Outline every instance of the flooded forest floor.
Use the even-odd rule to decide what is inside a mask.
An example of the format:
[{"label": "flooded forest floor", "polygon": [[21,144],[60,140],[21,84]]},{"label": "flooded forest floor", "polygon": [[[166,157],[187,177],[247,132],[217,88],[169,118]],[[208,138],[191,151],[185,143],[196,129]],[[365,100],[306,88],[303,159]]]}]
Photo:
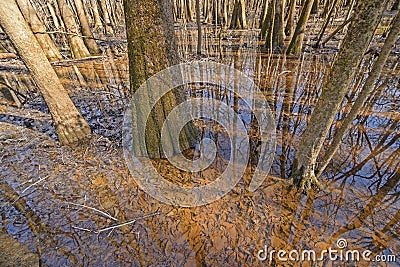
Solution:
[{"label": "flooded forest floor", "polygon": [[[270,262],[258,260],[257,253],[266,247],[284,251],[313,249],[319,252],[330,247],[336,248],[340,239],[347,242],[343,250],[371,250],[374,255],[397,255],[397,262],[357,262],[357,266],[398,266],[400,253],[399,154],[399,108],[400,46],[398,42],[388,61],[381,79],[359,117],[345,138],[323,178],[324,189],[303,195],[295,191],[286,180],[298,139],[315,103],[343,36],[336,37],[323,48],[314,49],[308,44],[300,57],[266,53],[258,39],[258,31],[230,31],[205,27],[202,60],[214,60],[237,68],[252,78],[264,93],[276,118],[277,128],[277,147],[275,159],[269,176],[259,189],[252,193],[247,190],[253,166],[248,166],[248,170],[235,188],[223,198],[205,206],[190,208],[175,207],[161,203],[142,191],[131,177],[123,156],[121,141],[123,114],[128,103],[128,66],[124,37],[102,45],[102,56],[84,60],[68,60],[56,62],[53,66],[74,102],[93,130],[91,140],[72,146],[59,146],[50,113],[23,63],[17,58],[0,59],[1,100],[0,107],[0,185],[1,245],[0,265],[9,266],[250,266],[264,266]],[[366,77],[374,59],[374,53],[382,44],[384,27],[375,36],[370,54],[366,55],[360,70],[338,115],[338,121],[344,116]],[[198,59],[196,55],[196,29],[177,27],[178,46],[184,62]],[[178,182],[188,178],[186,173],[169,168],[166,160],[154,160],[153,164],[167,179]],[[326,258],[318,262],[305,261],[300,264],[291,262],[272,262],[276,266],[356,266],[343,260],[333,264]],[[214,179],[221,170],[217,161],[210,172],[204,171],[201,177],[207,181]],[[224,140],[218,140],[223,150]],[[225,159],[221,151],[220,162]]]}]

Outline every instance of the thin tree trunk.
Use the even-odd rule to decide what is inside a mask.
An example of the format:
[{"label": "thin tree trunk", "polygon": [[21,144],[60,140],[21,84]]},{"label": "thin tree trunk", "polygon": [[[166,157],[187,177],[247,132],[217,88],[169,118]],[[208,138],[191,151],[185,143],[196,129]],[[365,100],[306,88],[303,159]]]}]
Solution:
[{"label": "thin tree trunk", "polygon": [[94,25],[95,29],[101,29],[103,25],[101,19],[97,2],[97,0],[90,0],[90,5],[93,13]]},{"label": "thin tree trunk", "polygon": [[101,52],[100,51],[97,45],[92,32],[90,28],[89,23],[86,16],[83,5],[82,0],[74,0],[77,13],[80,23],[82,32],[84,36],[84,42],[86,45],[88,49],[91,54],[98,54]]},{"label": "thin tree trunk", "polygon": [[294,19],[296,4],[296,0],[291,0],[287,18],[287,24],[286,22],[285,32],[286,36],[292,36],[294,27]]},{"label": "thin tree trunk", "polygon": [[306,27],[309,16],[310,15],[313,3],[314,0],[306,0],[304,3],[300,17],[298,23],[297,23],[295,31],[290,43],[287,49],[287,53],[291,53],[297,55],[301,53],[303,44]]},{"label": "thin tree trunk", "polygon": [[374,64],[370,73],[363,87],[361,92],[358,96],[351,109],[349,113],[343,121],[340,127],[334,135],[333,140],[331,144],[328,148],[321,162],[317,176],[317,178],[321,175],[332,158],[339,146],[341,141],[345,134],[348,130],[359,113],[366,100],[371,92],[375,86],[390,53],[399,36],[400,30],[400,11],[394,19],[391,29],[378,57]]},{"label": "thin tree trunk", "polygon": [[91,132],[89,126],[74,105],[62,85],[31,30],[25,21],[14,0],[3,0],[3,4],[0,7],[0,24],[13,43],[18,53],[30,71],[34,80],[43,96],[50,111],[55,124],[57,134],[61,144],[66,144],[78,141],[82,139]]},{"label": "thin tree trunk", "polygon": [[235,0],[235,3],[234,8],[232,12],[232,17],[230,27],[230,29],[243,29],[247,28],[247,24],[245,10],[245,5],[246,7],[244,0]]},{"label": "thin tree trunk", "polygon": [[82,58],[90,56],[90,53],[87,48],[82,38],[74,15],[70,7],[65,0],[57,0],[57,1],[63,21],[65,25],[66,29],[69,33],[67,37],[69,42],[73,58]]},{"label": "thin tree trunk", "polygon": [[304,190],[308,189],[314,185],[319,184],[314,172],[316,168],[317,158],[324,143],[327,134],[333,122],[339,107],[342,102],[350,84],[372,39],[374,32],[378,25],[387,1],[377,0],[367,0],[363,1],[359,1],[354,15],[354,19],[351,24],[348,33],[345,38],[328,77],[327,81],[323,87],[321,95],[312,114],[307,127],[301,138],[295,157],[292,169],[292,175],[295,183]]},{"label": "thin tree trunk", "polygon": [[272,4],[273,6],[273,23],[271,23],[270,28],[267,35],[266,42],[266,46],[267,48],[271,48],[275,50],[282,51],[285,46],[284,39],[285,39],[284,28],[284,12],[286,0],[274,0]]},{"label": "thin tree trunk", "polygon": [[262,22],[260,36],[260,37],[263,41],[266,37],[267,35],[268,30],[269,31],[274,20],[272,16],[274,12],[273,13],[274,7],[274,1],[271,2],[273,3],[268,4],[269,2],[269,0],[264,0],[266,1],[265,5],[265,17]]},{"label": "thin tree trunk", "polygon": [[347,25],[351,22],[352,18],[352,17],[348,19],[339,26],[338,25],[337,29],[332,32],[321,44],[321,46],[323,46],[332,38],[340,31],[346,27],[346,25]]},{"label": "thin tree trunk", "polygon": [[27,21],[35,35],[35,36],[41,47],[45,53],[49,61],[54,61],[61,60],[62,56],[60,52],[57,48],[54,42],[46,31],[46,27],[42,22],[37,15],[36,11],[31,4],[29,0],[17,0],[17,3],[26,21]]},{"label": "thin tree trunk", "polygon": [[196,17],[197,31],[198,35],[197,50],[197,54],[200,55],[201,55],[202,39],[202,32],[201,23],[200,4],[200,0],[195,0],[196,10]]},{"label": "thin tree trunk", "polygon": [[47,6],[49,10],[51,16],[55,27],[56,29],[60,29],[61,27],[59,21],[59,20],[53,7],[51,3],[47,3]]},{"label": "thin tree trunk", "polygon": [[319,0],[313,0],[313,5],[311,10],[311,14],[316,14],[318,13],[319,5]]},{"label": "thin tree trunk", "polygon": [[267,14],[269,5],[269,0],[263,0],[262,7],[262,11],[260,16],[259,27],[260,29],[263,28],[264,23],[267,18]]},{"label": "thin tree trunk", "polygon": [[335,0],[331,8],[323,26],[319,34],[316,42],[313,47],[318,48],[326,29],[332,17],[333,12],[338,1],[339,0]]}]

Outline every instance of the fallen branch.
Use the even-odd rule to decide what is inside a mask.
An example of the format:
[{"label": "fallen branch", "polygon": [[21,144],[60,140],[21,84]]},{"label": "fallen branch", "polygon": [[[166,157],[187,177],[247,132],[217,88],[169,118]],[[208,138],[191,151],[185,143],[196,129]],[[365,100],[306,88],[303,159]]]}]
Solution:
[{"label": "fallen branch", "polygon": [[119,220],[107,213],[92,207],[80,204],[78,204],[70,202],[65,202],[69,205],[77,206],[80,207],[89,209],[97,212],[105,216],[110,219],[115,220],[113,221],[117,221]]},{"label": "fallen branch", "polygon": [[21,192],[21,194],[23,194],[30,188],[34,186],[44,180],[48,178],[48,176],[41,178],[37,181],[34,183],[30,185]]},{"label": "fallen branch", "polygon": [[107,56],[90,56],[88,57],[72,59],[69,59],[57,61],[51,62],[51,65],[60,66],[66,66],[70,65],[69,63],[79,62],[92,60],[94,59],[107,58]]},{"label": "fallen branch", "polygon": [[[93,230],[72,225],[72,228],[75,229],[87,232],[90,232],[98,234],[109,230],[113,231],[114,229],[118,228],[135,223],[136,221],[148,218],[157,215],[161,214],[161,212],[156,212],[140,217],[138,217],[136,218],[120,224],[115,225],[100,229],[96,230]],[[84,206],[88,208],[95,209],[90,207]],[[82,206],[83,205],[75,204],[76,205]],[[74,203],[69,203],[72,204]]]},{"label": "fallen branch", "polygon": [[121,224],[116,225],[108,227],[94,231],[95,233],[100,234],[102,232],[110,230],[114,230],[114,229],[118,228],[135,223],[136,221],[144,219],[149,217],[153,217],[153,216],[161,214],[160,212],[157,212],[150,214],[140,217],[138,217],[134,219]]}]

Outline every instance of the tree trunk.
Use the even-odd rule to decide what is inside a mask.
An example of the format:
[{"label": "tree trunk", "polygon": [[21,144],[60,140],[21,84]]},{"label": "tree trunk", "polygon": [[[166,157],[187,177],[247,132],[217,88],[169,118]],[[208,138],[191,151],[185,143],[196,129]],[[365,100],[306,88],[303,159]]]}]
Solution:
[{"label": "tree trunk", "polygon": [[101,52],[100,51],[97,45],[92,32],[90,28],[89,23],[86,16],[83,5],[82,0],[74,0],[79,22],[80,20],[81,30],[84,36],[84,42],[86,45],[88,49],[91,54],[98,54]]},{"label": "tree trunk", "polygon": [[354,15],[354,19],[344,40],[324,86],[323,86],[321,95],[312,114],[308,125],[305,131],[302,135],[295,157],[292,169],[292,177],[297,185],[304,190],[318,184],[315,173],[317,158],[340,105],[357,70],[373,36],[373,35],[388,1],[376,0],[358,1]]},{"label": "tree trunk", "polygon": [[272,48],[273,50],[282,51],[285,46],[284,39],[285,39],[284,28],[284,18],[285,0],[274,0],[272,4],[273,6],[273,23],[271,23],[270,28],[267,35],[266,42],[266,48]]},{"label": "tree trunk", "polygon": [[267,34],[267,33],[270,29],[271,25],[273,22],[273,17],[272,19],[274,1],[271,2],[273,3],[268,4],[270,0],[266,0],[264,9],[265,11],[265,15],[263,15],[263,18],[261,26],[260,38],[263,40],[266,38]]},{"label": "tree trunk", "polygon": [[400,0],[395,0],[391,8],[392,11],[399,10],[400,8]]},{"label": "tree trunk", "polygon": [[247,24],[245,10],[245,4],[244,0],[235,0],[234,8],[232,12],[232,16],[230,25],[230,29],[243,29],[247,28]]},{"label": "tree trunk", "polygon": [[399,36],[400,30],[400,13],[399,11],[394,19],[392,26],[388,36],[383,46],[377,59],[374,64],[370,73],[358,97],[355,101],[349,113],[343,121],[340,127],[334,135],[333,140],[331,144],[328,148],[321,162],[317,176],[320,176],[332,158],[339,146],[341,141],[345,134],[349,129],[353,122],[356,118],[369,95],[375,86],[389,55]]},{"label": "tree trunk", "polygon": [[312,47],[318,48],[326,29],[332,17],[333,12],[338,1],[339,0],[334,0],[334,1],[327,17],[324,24],[319,33],[318,36],[317,40],[314,46]]},{"label": "tree trunk", "polygon": [[82,58],[90,56],[90,54],[82,38],[74,15],[70,7],[65,0],[56,0],[59,7],[62,19],[65,25],[68,35],[67,37],[69,42],[73,58]]},{"label": "tree trunk", "polygon": [[269,5],[269,0],[263,0],[262,5],[262,9],[261,11],[259,23],[259,27],[260,29],[263,28],[264,23],[267,18],[267,14]]},{"label": "tree trunk", "polygon": [[112,34],[113,32],[113,30],[109,14],[107,7],[106,0],[98,0],[98,2],[100,5],[102,13],[103,21],[104,19],[105,29],[107,34]]},{"label": "tree trunk", "polygon": [[84,119],[74,105],[62,85],[31,30],[25,21],[14,0],[3,0],[3,4],[0,7],[0,24],[13,43],[18,53],[30,71],[34,80],[43,96],[50,111],[55,124],[57,134],[61,144],[66,144],[78,141],[82,139],[91,132],[90,128]]},{"label": "tree trunk", "polygon": [[101,29],[103,25],[102,24],[101,19],[97,2],[97,0],[90,0],[90,5],[93,13],[94,27],[96,29]]},{"label": "tree trunk", "polygon": [[287,24],[286,22],[285,32],[286,36],[292,36],[294,27],[294,19],[296,4],[296,0],[291,0],[287,18]]},{"label": "tree trunk", "polygon": [[34,33],[36,38],[49,61],[54,61],[61,60],[62,56],[51,37],[47,34],[45,25],[42,22],[37,15],[36,11],[31,4],[29,0],[17,0],[17,3],[25,19],[28,23]]},{"label": "tree trunk", "polygon": [[[172,11],[169,0],[150,0],[146,1],[136,0],[125,0],[124,4],[128,43],[128,49],[131,93],[133,93],[150,77],[160,71],[168,67],[179,63],[178,53],[173,26]],[[156,158],[165,157],[161,143],[161,131],[165,118],[176,105],[183,101],[184,97],[184,93],[180,87],[178,91],[169,91],[155,106],[152,113],[147,122],[137,122],[138,125],[146,126],[146,136],[147,152],[150,158]],[[188,127],[184,127],[181,140],[181,149],[188,149],[193,143],[195,132],[193,127],[190,123]],[[139,107],[132,108],[133,116],[141,111],[147,107]],[[141,147],[136,147],[133,143],[133,148],[136,154],[143,153]],[[149,91],[149,99],[154,97]],[[141,103],[141,105],[146,105],[149,103]]]},{"label": "tree trunk", "polygon": [[311,10],[311,14],[316,14],[318,13],[319,5],[319,0],[313,0],[313,5]]},{"label": "tree trunk", "polygon": [[196,12],[196,20],[198,36],[197,49],[197,54],[200,55],[201,55],[202,39],[202,33],[201,22],[200,5],[200,0],[195,0]]},{"label": "tree trunk", "polygon": [[290,43],[287,49],[287,53],[291,53],[297,55],[301,53],[302,49],[305,32],[308,19],[311,12],[312,7],[314,0],[306,0],[304,3],[300,17],[298,23],[297,23],[295,31]]}]

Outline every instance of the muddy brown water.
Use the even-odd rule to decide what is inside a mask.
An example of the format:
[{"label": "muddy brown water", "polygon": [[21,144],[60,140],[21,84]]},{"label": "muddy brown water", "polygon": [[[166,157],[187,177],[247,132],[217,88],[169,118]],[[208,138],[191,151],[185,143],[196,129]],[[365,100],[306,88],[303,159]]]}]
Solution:
[{"label": "muddy brown water", "polygon": [[[257,52],[253,34],[240,37],[233,36],[220,53],[218,39],[209,39],[209,53],[215,52],[214,59],[240,69],[254,79],[264,93],[275,115],[277,124],[277,146],[275,160],[269,176],[259,189],[252,193],[247,190],[253,169],[251,165],[237,186],[226,196],[208,205],[194,208],[175,207],[161,203],[142,191],[131,177],[126,165],[120,143],[122,116],[126,106],[128,82],[126,54],[118,57],[108,52],[103,58],[85,62],[63,62],[55,67],[72,98],[94,130],[91,140],[76,146],[60,147],[57,143],[51,118],[40,96],[33,89],[27,73],[8,72],[4,74],[10,84],[18,88],[27,98],[24,109],[2,103],[0,111],[0,168],[1,238],[2,248],[0,266],[262,266],[398,266],[400,253],[399,210],[399,114],[398,67],[388,71],[363,112],[347,135],[323,178],[324,189],[304,195],[297,193],[286,180],[298,138],[311,111],[331,62],[331,54],[306,53],[298,59],[267,55]],[[168,180],[180,183],[187,181],[202,184],[212,181],[225,167],[226,141],[220,136],[219,143],[220,155],[210,169],[196,176],[191,176],[169,166],[166,160],[154,160],[153,164]],[[330,260],[327,254],[318,261],[322,251],[329,248],[340,250],[338,240],[348,242],[340,251],[371,251],[372,257],[377,255],[389,262],[346,261],[342,259]],[[279,260],[276,254],[271,259],[262,260],[265,248],[271,251],[291,251],[301,252],[312,250],[316,251],[316,260]],[[183,59],[190,60],[192,48],[181,37],[180,42]],[[361,81],[368,66],[367,60],[357,77]],[[346,101],[337,119],[342,117],[348,107]],[[208,94],[212,97],[224,96],[220,92]],[[207,133],[215,139],[215,128]],[[396,61],[392,58],[388,65],[389,70]],[[355,83],[353,95],[357,95],[357,81]],[[350,104],[353,96],[349,93],[347,100]]]}]

